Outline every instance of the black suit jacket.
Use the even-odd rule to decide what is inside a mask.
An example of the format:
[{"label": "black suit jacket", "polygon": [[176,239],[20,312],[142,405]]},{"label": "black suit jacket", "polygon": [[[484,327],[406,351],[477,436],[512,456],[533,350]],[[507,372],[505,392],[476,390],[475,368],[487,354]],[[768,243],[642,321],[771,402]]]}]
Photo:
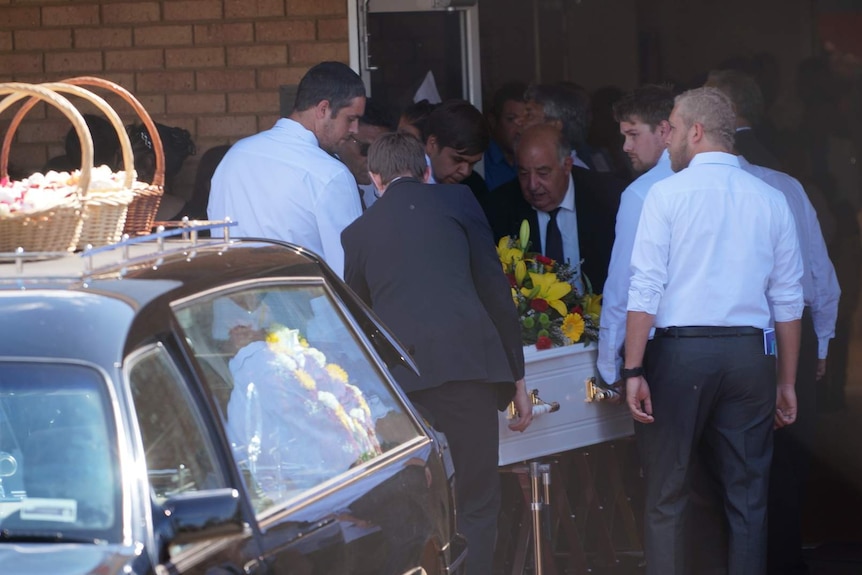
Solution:
[{"label": "black suit jacket", "polygon": [[749,163],[781,171],[782,169],[780,161],[762,143],[757,137],[753,129],[744,129],[735,132],[735,149],[738,154],[743,156]]},{"label": "black suit jacket", "polygon": [[[575,192],[575,206],[578,228],[580,256],[583,260],[582,272],[590,281],[596,293],[601,293],[606,278],[615,236],[615,220],[621,194],[626,186],[625,181],[608,173],[602,173],[575,166],[572,170]],[[529,220],[531,233],[531,251],[545,253],[541,241],[536,210],[524,199],[518,179],[497,188],[488,195],[483,207],[496,240],[504,236],[518,235],[523,219]]]},{"label": "black suit jacket", "polygon": [[519,321],[508,281],[503,273],[489,226],[471,190],[464,185],[424,184],[411,178],[392,183],[383,196],[342,232],[341,238],[345,253],[345,281],[374,311],[413,356],[421,372],[419,377],[404,370],[393,374],[406,393],[431,388],[448,382],[473,381],[505,384],[499,407],[504,407],[511,399],[514,388],[511,383],[524,376],[524,360]]}]

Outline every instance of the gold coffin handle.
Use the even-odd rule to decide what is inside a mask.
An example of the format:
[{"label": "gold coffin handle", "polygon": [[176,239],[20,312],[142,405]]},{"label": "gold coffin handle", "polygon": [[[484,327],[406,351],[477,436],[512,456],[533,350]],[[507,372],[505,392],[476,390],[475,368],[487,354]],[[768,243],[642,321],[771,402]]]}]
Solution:
[{"label": "gold coffin handle", "polygon": [[585,380],[585,387],[586,397],[585,402],[590,403],[606,401],[618,395],[616,391],[602,387],[596,384],[596,377],[591,377]]},{"label": "gold coffin handle", "polygon": [[[530,399],[533,406],[533,417],[547,413],[552,413],[560,410],[560,404],[557,402],[546,402],[540,398],[538,389],[533,389],[530,393]],[[514,404],[514,402],[510,402],[507,413],[507,419],[514,419],[518,417],[518,413]]]}]

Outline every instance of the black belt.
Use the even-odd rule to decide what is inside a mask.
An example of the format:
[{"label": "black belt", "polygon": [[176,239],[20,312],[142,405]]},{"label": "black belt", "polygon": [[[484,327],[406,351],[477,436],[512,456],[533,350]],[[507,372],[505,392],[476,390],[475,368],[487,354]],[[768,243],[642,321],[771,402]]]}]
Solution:
[{"label": "black belt", "polygon": [[763,336],[763,329],[745,326],[739,327],[697,326],[686,326],[684,327],[668,327],[655,329],[655,337],[670,337],[681,338],[683,337],[702,338],[733,337],[738,336]]}]

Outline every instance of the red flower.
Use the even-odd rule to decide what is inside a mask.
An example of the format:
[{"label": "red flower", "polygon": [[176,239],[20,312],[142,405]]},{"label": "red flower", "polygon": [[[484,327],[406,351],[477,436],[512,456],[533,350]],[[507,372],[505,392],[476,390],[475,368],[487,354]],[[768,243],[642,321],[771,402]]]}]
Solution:
[{"label": "red flower", "polygon": [[554,261],[554,260],[543,255],[539,254],[537,254],[534,258],[537,263],[548,266],[553,265]]},{"label": "red flower", "polygon": [[506,274],[506,276],[510,284],[510,287],[515,288],[517,287],[517,283],[516,279],[513,274]]},{"label": "red flower", "polygon": [[548,302],[545,299],[539,298],[531,300],[530,305],[532,309],[540,313],[542,313],[548,310],[549,306]]},{"label": "red flower", "polygon": [[552,340],[547,335],[538,337],[535,345],[537,350],[550,349],[553,345]]},{"label": "red flower", "polygon": [[577,306],[572,307],[570,311],[571,313],[575,313],[579,315],[583,316],[583,308],[579,305],[575,305]]}]

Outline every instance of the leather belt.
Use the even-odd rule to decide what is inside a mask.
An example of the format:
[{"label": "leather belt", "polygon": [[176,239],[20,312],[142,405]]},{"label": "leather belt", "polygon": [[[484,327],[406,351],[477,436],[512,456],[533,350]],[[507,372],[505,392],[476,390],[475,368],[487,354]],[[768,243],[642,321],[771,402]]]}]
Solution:
[{"label": "leather belt", "polygon": [[763,329],[745,326],[737,327],[707,326],[684,326],[682,327],[668,327],[655,329],[655,337],[696,338],[712,338],[727,337],[750,336],[763,336]]}]

